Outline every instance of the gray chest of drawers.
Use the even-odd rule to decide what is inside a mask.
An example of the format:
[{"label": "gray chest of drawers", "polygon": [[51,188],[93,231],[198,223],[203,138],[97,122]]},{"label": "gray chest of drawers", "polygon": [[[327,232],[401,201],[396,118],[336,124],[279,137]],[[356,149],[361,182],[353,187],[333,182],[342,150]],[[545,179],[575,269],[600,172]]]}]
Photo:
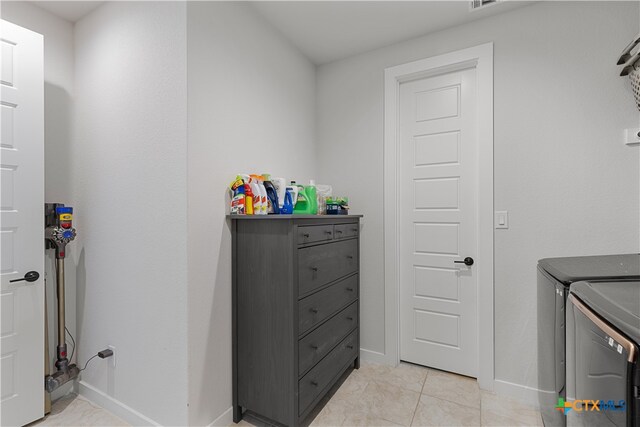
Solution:
[{"label": "gray chest of drawers", "polygon": [[233,280],[233,418],[238,423],[246,410],[273,423],[293,426],[299,425],[350,366],[359,367],[359,216],[327,216],[276,215],[272,216],[231,216]]}]

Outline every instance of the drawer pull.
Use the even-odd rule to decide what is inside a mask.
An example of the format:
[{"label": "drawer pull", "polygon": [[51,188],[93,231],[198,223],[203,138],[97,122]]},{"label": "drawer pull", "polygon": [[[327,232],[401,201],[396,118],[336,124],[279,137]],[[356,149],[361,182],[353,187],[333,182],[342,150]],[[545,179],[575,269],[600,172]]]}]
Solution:
[{"label": "drawer pull", "polygon": [[313,344],[311,344],[310,347],[314,350],[318,350],[318,346],[317,346]]},{"label": "drawer pull", "polygon": [[356,232],[358,232],[358,228],[352,228],[351,231]]},{"label": "drawer pull", "polygon": [[317,272],[319,270],[318,267],[310,267],[310,268],[312,271]]},{"label": "drawer pull", "polygon": [[342,234],[342,231],[340,230],[335,230],[335,233],[340,234]]},{"label": "drawer pull", "polygon": [[354,348],[353,345],[347,345],[348,350],[349,349],[353,349]]},{"label": "drawer pull", "polygon": [[318,313],[318,309],[316,308],[310,308],[310,312],[317,314]]},{"label": "drawer pull", "polygon": [[353,321],[353,317],[347,317],[347,320],[352,321]]},{"label": "drawer pull", "polygon": [[348,290],[346,291],[353,292],[354,290],[354,288],[348,287],[344,289]]},{"label": "drawer pull", "polygon": [[351,255],[347,255],[346,258],[348,259],[352,259],[355,258]]},{"label": "drawer pull", "polygon": [[325,230],[325,234],[330,235],[332,234],[332,231],[326,230]]},{"label": "drawer pull", "polygon": [[318,382],[314,380],[313,379],[310,383],[314,386],[318,387],[316,386],[318,386]]},{"label": "drawer pull", "polygon": [[311,236],[307,233],[303,233],[302,235],[304,238],[308,238]]}]

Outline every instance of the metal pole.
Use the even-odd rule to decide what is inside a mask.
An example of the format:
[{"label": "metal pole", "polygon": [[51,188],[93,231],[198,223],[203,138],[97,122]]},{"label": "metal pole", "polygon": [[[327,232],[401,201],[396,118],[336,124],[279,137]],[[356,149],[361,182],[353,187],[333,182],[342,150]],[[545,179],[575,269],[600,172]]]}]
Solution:
[{"label": "metal pole", "polygon": [[65,345],[65,280],[64,263],[64,259],[56,259],[57,269],[57,284],[58,306],[58,345],[61,347]]},{"label": "metal pole", "polygon": [[[44,327],[45,335],[44,367],[45,377],[46,378],[50,376],[50,366],[51,362],[49,356],[49,342],[48,315],[47,300],[46,283],[46,279],[45,281],[45,329]],[[49,392],[45,388],[44,395],[44,411],[45,415],[51,413],[51,396]]]}]

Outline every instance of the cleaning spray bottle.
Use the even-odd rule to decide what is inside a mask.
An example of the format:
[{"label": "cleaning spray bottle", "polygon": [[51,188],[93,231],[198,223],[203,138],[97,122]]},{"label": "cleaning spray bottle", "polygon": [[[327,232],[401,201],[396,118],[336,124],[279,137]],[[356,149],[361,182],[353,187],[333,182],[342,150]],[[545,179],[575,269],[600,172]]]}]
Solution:
[{"label": "cleaning spray bottle", "polygon": [[268,197],[267,193],[266,188],[264,185],[264,179],[261,175],[256,175],[257,182],[259,189],[261,193],[261,204],[262,202],[261,210],[261,214],[263,215],[267,215],[269,206]]},{"label": "cleaning spray bottle", "polygon": [[253,211],[254,215],[262,215],[262,201],[261,192],[256,179],[252,176],[249,177],[249,184],[251,188],[253,195]]}]

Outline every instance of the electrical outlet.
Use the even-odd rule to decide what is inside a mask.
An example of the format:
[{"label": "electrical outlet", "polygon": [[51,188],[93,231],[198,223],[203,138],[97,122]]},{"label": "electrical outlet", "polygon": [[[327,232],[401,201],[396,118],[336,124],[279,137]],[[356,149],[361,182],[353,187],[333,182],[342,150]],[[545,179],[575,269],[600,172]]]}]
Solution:
[{"label": "electrical outlet", "polygon": [[108,345],[108,348],[113,351],[113,356],[110,357],[111,366],[114,368],[116,367],[116,347],[112,345]]}]

